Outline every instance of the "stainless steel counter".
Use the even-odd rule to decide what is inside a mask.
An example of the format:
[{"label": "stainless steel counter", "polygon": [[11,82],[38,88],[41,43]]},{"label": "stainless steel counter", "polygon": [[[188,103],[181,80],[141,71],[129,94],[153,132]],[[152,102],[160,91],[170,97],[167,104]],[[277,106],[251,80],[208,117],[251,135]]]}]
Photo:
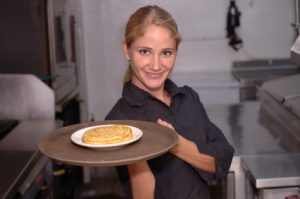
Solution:
[{"label": "stainless steel counter", "polygon": [[285,153],[281,154],[274,154],[254,156],[248,156],[242,158],[242,166],[251,182],[254,184],[257,189],[264,188],[287,187],[296,186],[300,186],[300,154]]},{"label": "stainless steel counter", "polygon": [[42,167],[45,167],[49,159],[42,155],[38,150],[38,142],[41,137],[50,131],[56,128],[58,124],[53,119],[48,121],[21,121],[10,133],[0,140],[0,158],[1,162],[0,167],[1,172],[0,173],[0,198],[12,198],[20,189],[24,189],[27,187],[21,187],[24,181],[31,177],[35,177],[32,173],[38,173]]},{"label": "stainless steel counter", "polygon": [[300,143],[295,141],[293,137],[288,135],[284,135],[284,140],[281,135],[272,134],[261,122],[259,116],[259,103],[254,101],[252,102],[245,102],[241,104],[228,105],[222,105],[206,106],[207,111],[210,118],[223,132],[230,143],[234,146],[235,150],[235,157],[239,156],[261,154],[273,154],[291,152],[300,152]]},{"label": "stainless steel counter", "polygon": [[228,140],[233,146],[235,148],[235,152],[230,170],[230,171],[234,173],[235,181],[235,199],[245,199],[245,174],[241,165],[241,161],[244,157],[266,155],[266,156],[274,154],[300,153],[300,143],[290,135],[282,133],[283,134],[275,134],[269,131],[260,120],[259,115],[259,102],[253,101],[248,101],[240,104],[226,105],[205,105],[208,114],[210,118],[223,132]]}]

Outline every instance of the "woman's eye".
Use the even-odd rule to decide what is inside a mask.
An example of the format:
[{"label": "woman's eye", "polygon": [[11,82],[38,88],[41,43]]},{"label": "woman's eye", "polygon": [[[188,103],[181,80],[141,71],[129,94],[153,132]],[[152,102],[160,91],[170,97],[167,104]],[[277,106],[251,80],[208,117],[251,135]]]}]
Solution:
[{"label": "woman's eye", "polygon": [[149,55],[150,53],[150,51],[146,49],[143,49],[139,50],[139,53],[142,55]]},{"label": "woman's eye", "polygon": [[163,51],[162,54],[164,57],[168,57],[172,55],[173,52],[168,50],[169,51]]}]

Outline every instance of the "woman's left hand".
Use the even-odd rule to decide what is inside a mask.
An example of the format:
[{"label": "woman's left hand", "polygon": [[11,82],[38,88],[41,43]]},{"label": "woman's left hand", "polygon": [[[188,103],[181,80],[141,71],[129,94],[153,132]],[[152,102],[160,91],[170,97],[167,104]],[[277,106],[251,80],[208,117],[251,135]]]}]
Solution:
[{"label": "woman's left hand", "polygon": [[158,124],[164,126],[165,126],[175,131],[175,128],[172,126],[173,125],[159,118],[157,121]]},{"label": "woman's left hand", "polygon": [[[177,133],[178,137],[178,141],[176,145],[172,148],[170,150],[171,153],[176,153],[174,152],[178,151],[178,149],[180,145],[180,144],[184,138],[180,135],[178,134]],[[159,118],[157,121],[158,124],[169,128],[175,131],[175,128],[172,126],[173,125]]]}]

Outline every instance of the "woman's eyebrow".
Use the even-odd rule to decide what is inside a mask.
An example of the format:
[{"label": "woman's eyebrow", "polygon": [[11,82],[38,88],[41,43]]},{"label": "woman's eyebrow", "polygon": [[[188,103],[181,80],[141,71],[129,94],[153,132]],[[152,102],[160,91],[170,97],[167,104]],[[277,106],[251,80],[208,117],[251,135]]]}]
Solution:
[{"label": "woman's eyebrow", "polygon": [[140,48],[151,49],[150,47],[144,46],[136,46],[136,48]]},{"label": "woman's eyebrow", "polygon": [[167,50],[171,51],[175,51],[177,49],[173,48],[164,48],[161,50],[166,51]]},{"label": "woman's eyebrow", "polygon": [[167,47],[169,48],[164,48],[162,49],[171,50],[175,50],[175,48],[171,47]]},{"label": "woman's eyebrow", "polygon": [[[134,47],[139,50],[139,49],[152,50],[152,48],[151,47],[143,46],[136,46],[138,47]],[[165,48],[162,48],[161,51],[176,51],[176,49],[172,47],[169,48],[169,47]]]}]

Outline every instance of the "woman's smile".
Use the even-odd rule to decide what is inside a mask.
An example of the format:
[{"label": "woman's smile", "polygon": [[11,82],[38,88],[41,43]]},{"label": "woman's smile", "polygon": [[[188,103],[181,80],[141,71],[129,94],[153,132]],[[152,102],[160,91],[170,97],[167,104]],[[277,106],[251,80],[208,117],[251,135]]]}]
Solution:
[{"label": "woman's smile", "polygon": [[148,77],[150,78],[157,79],[161,78],[163,73],[157,73],[145,72]]}]

